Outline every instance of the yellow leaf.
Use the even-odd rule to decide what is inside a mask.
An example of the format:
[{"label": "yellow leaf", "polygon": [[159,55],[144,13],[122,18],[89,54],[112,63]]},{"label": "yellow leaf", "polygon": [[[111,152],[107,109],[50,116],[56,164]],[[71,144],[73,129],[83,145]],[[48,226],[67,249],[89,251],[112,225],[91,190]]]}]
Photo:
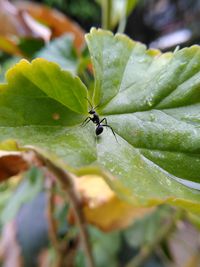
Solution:
[{"label": "yellow leaf", "polygon": [[131,224],[136,219],[153,210],[150,208],[146,208],[136,207],[130,204],[119,199],[115,193],[109,187],[102,177],[94,175],[86,175],[79,178],[77,184],[77,188],[82,198],[84,205],[84,213],[87,221],[92,224],[104,231],[108,231],[117,230],[124,228]]}]

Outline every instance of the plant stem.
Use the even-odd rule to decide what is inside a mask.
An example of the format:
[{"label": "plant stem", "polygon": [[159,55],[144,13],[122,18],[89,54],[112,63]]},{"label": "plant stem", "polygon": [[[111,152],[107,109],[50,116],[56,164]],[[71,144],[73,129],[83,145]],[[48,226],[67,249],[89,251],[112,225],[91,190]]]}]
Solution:
[{"label": "plant stem", "polygon": [[53,215],[54,215],[54,208],[55,210],[54,203],[54,195],[53,193],[55,186],[53,182],[54,181],[48,181],[51,183],[48,192],[48,200],[47,213],[49,228],[49,237],[51,241],[52,244],[57,252],[60,252],[60,245],[57,239],[57,225]]},{"label": "plant stem", "polygon": [[49,179],[48,198],[47,214],[49,229],[49,236],[51,243],[55,250],[57,254],[57,260],[55,264],[56,267],[61,267],[63,262],[64,257],[63,252],[62,246],[61,242],[58,241],[57,234],[57,225],[56,221],[54,217],[55,205],[54,196],[55,182]]},{"label": "plant stem", "polygon": [[118,29],[117,32],[120,33],[124,33],[127,21],[127,19],[126,15],[122,17],[119,23]]},{"label": "plant stem", "polygon": [[[72,207],[76,220],[76,222],[80,232],[80,236],[82,243],[85,255],[87,259],[88,263],[87,267],[95,267],[94,261],[89,240],[89,235],[87,230],[86,223],[83,212],[82,208],[82,204],[80,200],[79,196],[75,188],[74,182],[74,178],[72,177],[70,173],[67,172],[63,169],[54,164],[53,162],[43,156],[33,149],[28,151],[24,152],[24,159],[31,165],[35,164],[34,165],[39,168],[43,167],[47,168],[47,172],[51,173],[48,175],[52,176],[52,175],[61,183],[63,190],[65,190],[68,196],[68,198]],[[54,243],[57,248],[57,244],[58,245],[54,235],[55,229],[55,224],[52,220],[51,224],[52,228],[51,234],[53,235],[51,236],[54,240]],[[51,203],[52,205],[52,200]]]},{"label": "plant stem", "polygon": [[102,28],[107,30],[111,30],[112,28],[111,22],[112,6],[112,0],[102,0]]},{"label": "plant stem", "polygon": [[117,32],[120,33],[124,33],[127,21],[127,17],[126,12],[127,14],[126,10],[127,12],[127,0],[124,0],[125,4],[124,5],[124,9],[122,11],[122,15],[120,20],[119,23]]},{"label": "plant stem", "polygon": [[183,215],[184,214],[182,210],[177,210],[176,212],[175,210],[168,222],[167,221],[161,229],[160,228],[158,234],[151,244],[142,247],[138,255],[137,255],[125,266],[128,267],[140,267],[150,256],[155,250],[158,245],[173,231],[176,225],[178,219],[180,219]]}]

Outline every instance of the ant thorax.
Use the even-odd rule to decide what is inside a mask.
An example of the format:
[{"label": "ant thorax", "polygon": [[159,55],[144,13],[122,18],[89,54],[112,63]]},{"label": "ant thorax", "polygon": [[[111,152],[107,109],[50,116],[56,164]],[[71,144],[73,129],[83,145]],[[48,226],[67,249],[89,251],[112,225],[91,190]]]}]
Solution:
[{"label": "ant thorax", "polygon": [[89,114],[93,115],[93,117],[91,117],[91,120],[94,122],[92,123],[96,123],[98,125],[100,123],[100,119],[98,114],[93,110],[92,110],[88,112],[90,113]]}]

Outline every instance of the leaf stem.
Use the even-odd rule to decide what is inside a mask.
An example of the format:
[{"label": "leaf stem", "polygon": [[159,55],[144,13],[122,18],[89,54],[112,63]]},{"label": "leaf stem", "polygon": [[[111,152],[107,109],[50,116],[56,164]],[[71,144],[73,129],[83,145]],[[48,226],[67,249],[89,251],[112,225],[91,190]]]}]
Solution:
[{"label": "leaf stem", "polygon": [[57,225],[56,221],[54,217],[55,205],[54,196],[55,182],[49,179],[48,182],[49,182],[48,195],[47,215],[48,220],[49,232],[49,236],[51,243],[53,246],[57,254],[57,261],[55,265],[57,267],[63,266],[62,265],[63,260],[64,256],[63,253],[62,244],[58,241],[57,234]]},{"label": "leaf stem", "polygon": [[55,210],[54,203],[54,195],[53,193],[55,186],[53,181],[49,181],[50,183],[50,187],[48,191],[48,199],[47,214],[49,226],[49,235],[51,242],[53,245],[56,251],[60,251],[60,248],[59,243],[57,239],[57,225],[53,215],[54,213],[54,208]]},{"label": "leaf stem", "polygon": [[128,267],[140,267],[150,256],[155,250],[158,245],[173,231],[176,225],[178,219],[179,220],[184,214],[185,213],[181,210],[176,210],[171,216],[168,222],[165,223],[161,229],[159,229],[159,232],[155,239],[154,239],[152,243],[142,247],[138,255],[137,255],[125,266]]},{"label": "leaf stem", "polygon": [[[31,148],[31,150],[24,152],[24,158],[30,165],[34,165],[39,168],[44,167],[48,169],[46,170],[58,180],[61,184],[64,191],[66,191],[69,200],[75,216],[76,222],[80,232],[80,236],[82,243],[85,255],[87,259],[88,263],[87,267],[95,267],[94,261],[90,244],[89,239],[89,235],[87,230],[86,223],[83,212],[82,208],[82,204],[80,200],[79,196],[75,188],[74,179],[71,174],[67,172],[63,169],[54,164],[53,162],[46,158],[35,150]],[[52,230],[51,232],[54,244],[57,248],[57,242],[54,235],[55,230],[55,226],[53,221],[51,221]],[[52,206],[51,207],[48,208],[52,209]],[[52,204],[52,200],[51,202],[51,206]]]},{"label": "leaf stem", "polygon": [[107,30],[111,30],[112,28],[111,22],[112,6],[112,0],[103,0],[102,3],[102,28]]},{"label": "leaf stem", "polygon": [[124,7],[122,11],[121,19],[120,19],[117,31],[119,33],[124,33],[127,21],[127,13],[126,15],[127,11],[127,2],[128,4],[127,0],[124,0],[125,4],[124,2]]}]

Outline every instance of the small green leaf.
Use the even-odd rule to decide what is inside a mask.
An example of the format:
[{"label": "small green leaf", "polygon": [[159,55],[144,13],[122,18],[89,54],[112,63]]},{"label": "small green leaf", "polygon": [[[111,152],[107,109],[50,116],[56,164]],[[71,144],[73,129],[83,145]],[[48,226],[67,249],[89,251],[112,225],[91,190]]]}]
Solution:
[{"label": "small green leaf", "polygon": [[78,65],[78,60],[73,44],[74,38],[70,35],[64,35],[60,37],[55,39],[48,44],[34,56],[36,57],[43,58],[56,63],[60,65],[63,69],[68,70],[76,74],[76,70]]},{"label": "small green leaf", "polygon": [[80,114],[87,112],[87,104],[85,98],[87,94],[86,88],[79,78],[66,71],[61,70],[57,64],[41,59],[36,59],[30,64],[27,60],[22,60],[11,69],[7,73],[6,77],[9,85],[0,85],[0,92],[1,96],[0,104],[0,108],[3,115],[0,119],[10,124],[10,120],[14,121],[15,125],[34,124],[42,124],[37,121],[39,120],[44,122],[42,123],[47,125],[51,124],[55,124],[56,118],[52,115],[58,113],[58,116],[66,110],[65,107],[71,110],[65,113],[61,119],[63,121],[69,120],[69,113],[75,112]]}]

